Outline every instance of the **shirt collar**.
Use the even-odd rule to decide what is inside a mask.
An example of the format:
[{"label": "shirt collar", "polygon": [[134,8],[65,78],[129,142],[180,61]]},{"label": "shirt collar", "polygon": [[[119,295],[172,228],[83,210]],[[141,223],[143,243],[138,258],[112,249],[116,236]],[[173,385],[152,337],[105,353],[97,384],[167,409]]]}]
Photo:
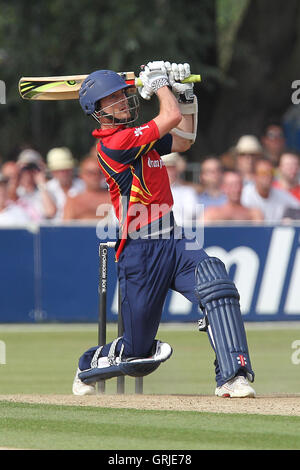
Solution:
[{"label": "shirt collar", "polygon": [[119,126],[114,128],[100,129],[102,128],[96,129],[92,132],[93,137],[97,138],[101,138],[112,135],[113,134],[120,130],[124,129],[125,127],[125,125],[121,125]]}]

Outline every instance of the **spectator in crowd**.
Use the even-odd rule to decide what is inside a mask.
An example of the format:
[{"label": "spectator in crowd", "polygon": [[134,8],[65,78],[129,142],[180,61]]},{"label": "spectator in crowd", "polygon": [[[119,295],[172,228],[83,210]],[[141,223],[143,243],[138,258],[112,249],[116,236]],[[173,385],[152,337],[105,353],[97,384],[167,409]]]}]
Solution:
[{"label": "spectator in crowd", "polygon": [[198,194],[197,203],[202,205],[205,209],[210,206],[216,206],[224,204],[226,201],[226,197],[222,190],[223,169],[219,159],[216,157],[213,156],[205,158],[201,165],[199,179],[201,187],[201,192]]},{"label": "spectator in crowd", "polygon": [[293,221],[293,220],[298,221],[300,220],[300,207],[298,208],[290,208],[292,207],[285,209],[284,214],[283,212],[282,222],[288,224]]},{"label": "spectator in crowd", "polygon": [[204,213],[204,219],[205,223],[230,220],[235,221],[261,221],[265,219],[262,211],[256,208],[246,207],[241,204],[241,196],[243,188],[243,180],[241,175],[235,171],[227,171],[224,174],[222,188],[224,193],[227,197],[227,201],[222,205],[216,207],[212,206],[208,207]]},{"label": "spectator in crowd", "polygon": [[109,218],[112,214],[111,207],[112,209],[109,193],[107,187],[104,187],[105,179],[100,169],[96,158],[94,158],[89,156],[80,163],[80,176],[85,184],[85,190],[73,197],[69,195],[66,200],[63,218],[65,220],[97,220]]},{"label": "spectator in crowd", "polygon": [[59,148],[52,148],[47,155],[47,165],[52,177],[46,184],[47,189],[52,197],[56,207],[56,212],[53,220],[58,221],[62,221],[64,206],[68,195],[72,197],[84,191],[85,185],[82,179],[75,176],[74,172],[75,168],[75,161],[71,152],[68,148],[64,147]]},{"label": "spectator in crowd", "polygon": [[300,186],[299,182],[300,170],[300,157],[296,152],[292,151],[285,151],[280,157],[278,169],[278,177],[274,180],[273,185],[274,187],[285,190],[291,193],[294,197],[300,201]]},{"label": "spectator in crowd", "polygon": [[242,204],[247,207],[255,207],[259,209],[263,212],[265,221],[275,223],[281,222],[284,213],[287,208],[295,208],[300,207],[299,201],[286,191],[273,187],[274,173],[274,168],[272,163],[269,159],[261,158],[255,162],[255,184],[248,185],[244,186],[241,199]]},{"label": "spectator in crowd", "polygon": [[263,156],[263,149],[257,137],[253,135],[242,135],[239,139],[236,145],[235,150],[235,169],[241,174],[243,181],[243,185],[253,181],[254,177],[254,165],[257,158]]},{"label": "spectator in crowd", "polygon": [[271,123],[267,125],[261,138],[261,142],[264,150],[264,156],[269,159],[272,163],[274,167],[278,167],[280,155],[285,151],[286,141],[283,130],[281,125],[277,123]]},{"label": "spectator in crowd", "polygon": [[236,150],[234,146],[232,146],[227,150],[219,156],[220,162],[225,172],[226,171],[230,171],[228,170],[235,171],[236,169]]},{"label": "spectator in crowd", "polygon": [[3,164],[1,169],[2,173],[7,179],[8,180],[7,185],[8,196],[10,200],[14,200],[14,201],[18,199],[17,190],[19,183],[20,168],[16,162],[12,160],[9,160],[4,163]]},{"label": "spectator in crowd", "polygon": [[40,154],[32,149],[26,149],[21,152],[18,158],[17,162],[19,169],[19,184],[16,191],[18,199],[18,204],[21,205],[28,214],[31,220],[38,223],[44,220],[53,218],[57,210],[55,204],[47,188],[46,166]]},{"label": "spectator in crowd", "polygon": [[189,224],[196,220],[197,216],[197,194],[195,189],[191,186],[182,182],[181,178],[181,172],[183,167],[182,162],[183,158],[179,153],[175,152],[162,156],[162,158],[167,170],[170,182],[171,190],[174,202],[173,210],[176,223],[181,226],[187,224]]},{"label": "spectator in crowd", "polygon": [[9,199],[8,193],[9,187],[9,179],[0,172],[0,226],[3,227],[13,226],[20,225],[26,225],[30,220],[26,212],[15,202]]},{"label": "spectator in crowd", "polygon": [[96,145],[92,145],[90,148],[90,149],[87,155],[86,156],[86,157],[90,156],[88,157],[93,157],[97,159],[98,157],[97,151],[97,147]]}]

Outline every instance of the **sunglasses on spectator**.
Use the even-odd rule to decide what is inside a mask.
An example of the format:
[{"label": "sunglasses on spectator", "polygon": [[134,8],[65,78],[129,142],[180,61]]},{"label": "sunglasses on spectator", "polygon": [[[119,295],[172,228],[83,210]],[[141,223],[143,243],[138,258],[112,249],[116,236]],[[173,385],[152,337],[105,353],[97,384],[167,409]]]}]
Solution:
[{"label": "sunglasses on spectator", "polygon": [[284,136],[282,132],[270,131],[269,130],[266,134],[266,136],[272,140],[279,139],[285,138],[284,137]]},{"label": "sunglasses on spectator", "polygon": [[93,175],[97,175],[101,174],[99,170],[95,170],[85,169],[83,171],[84,174]]},{"label": "sunglasses on spectator", "polygon": [[257,170],[256,173],[256,175],[261,176],[273,176],[274,174],[274,170]]}]

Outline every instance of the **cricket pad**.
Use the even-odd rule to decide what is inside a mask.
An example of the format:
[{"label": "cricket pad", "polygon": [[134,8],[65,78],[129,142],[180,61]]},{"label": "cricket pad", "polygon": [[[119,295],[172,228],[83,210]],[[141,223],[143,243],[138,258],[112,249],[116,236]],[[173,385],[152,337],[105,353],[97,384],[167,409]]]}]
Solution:
[{"label": "cricket pad", "polygon": [[200,307],[204,310],[207,317],[209,326],[207,330],[212,344],[214,348],[222,377],[225,382],[231,379],[241,371],[245,372],[248,379],[253,383],[254,377],[254,373],[251,366],[246,336],[239,303],[239,294],[234,284],[230,279],[228,275],[224,264],[218,258],[208,257],[200,262],[197,266],[196,271],[196,283],[195,292],[200,304]]}]

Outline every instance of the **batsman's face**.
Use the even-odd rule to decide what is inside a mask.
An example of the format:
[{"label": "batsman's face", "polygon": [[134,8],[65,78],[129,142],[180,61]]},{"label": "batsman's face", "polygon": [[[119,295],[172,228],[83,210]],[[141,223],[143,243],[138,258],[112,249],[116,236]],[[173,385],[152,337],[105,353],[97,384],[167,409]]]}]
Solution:
[{"label": "batsman's face", "polygon": [[124,90],[119,90],[106,97],[101,100],[101,106],[102,110],[118,119],[126,119],[130,118],[130,114],[127,97]]}]

